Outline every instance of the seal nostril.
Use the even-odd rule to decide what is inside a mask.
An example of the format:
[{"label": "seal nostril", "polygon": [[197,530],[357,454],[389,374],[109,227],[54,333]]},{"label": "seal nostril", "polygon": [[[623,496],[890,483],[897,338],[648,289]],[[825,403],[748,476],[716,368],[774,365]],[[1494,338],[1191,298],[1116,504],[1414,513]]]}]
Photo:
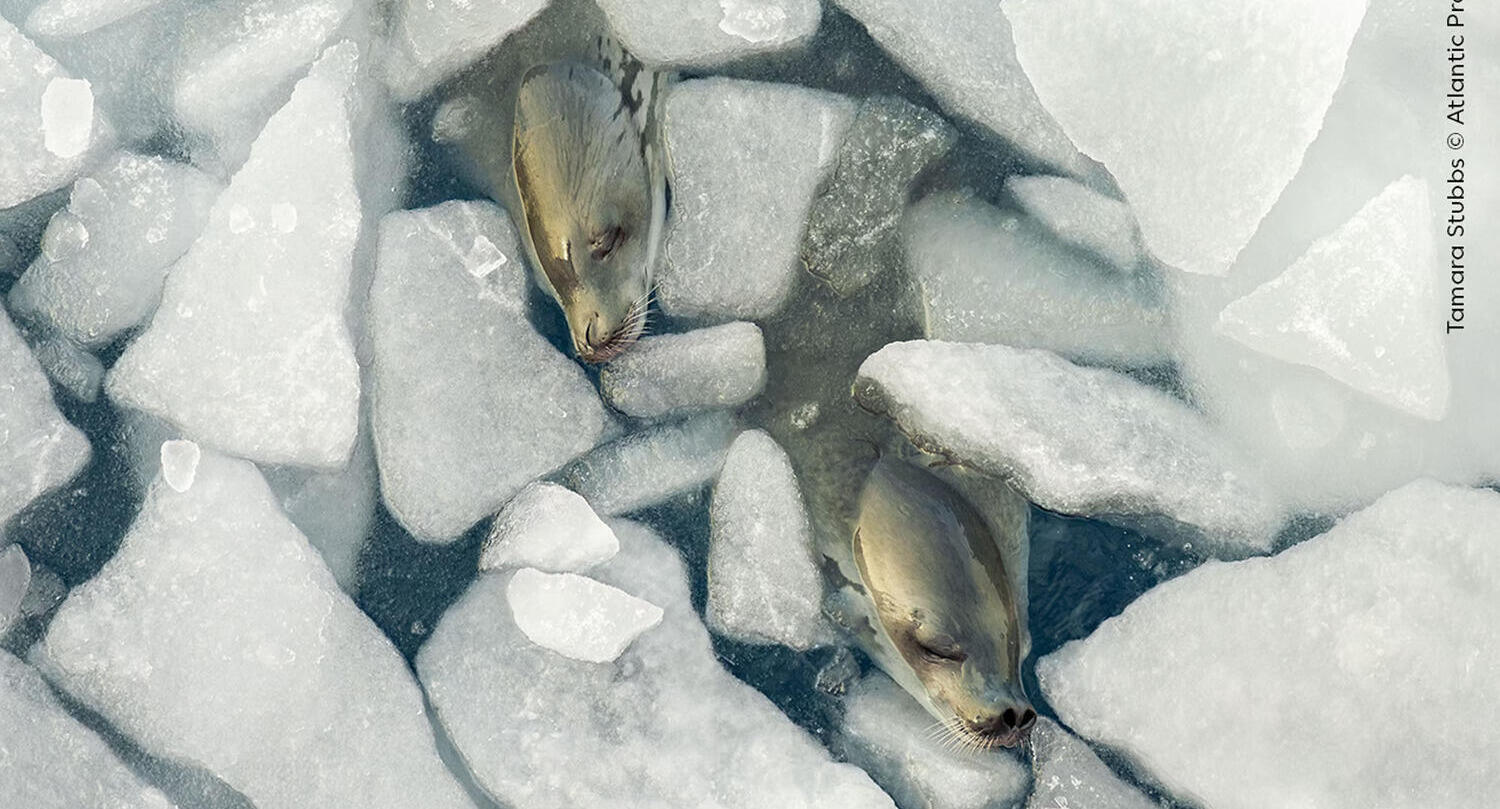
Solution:
[{"label": "seal nostril", "polygon": [[1010,728],[1016,727],[1017,721],[1017,714],[1013,708],[1008,708],[1001,714],[1001,719],[1005,727]]},{"label": "seal nostril", "polygon": [[1033,709],[1028,708],[1021,714],[1020,730],[1028,730],[1034,724],[1037,716]]}]

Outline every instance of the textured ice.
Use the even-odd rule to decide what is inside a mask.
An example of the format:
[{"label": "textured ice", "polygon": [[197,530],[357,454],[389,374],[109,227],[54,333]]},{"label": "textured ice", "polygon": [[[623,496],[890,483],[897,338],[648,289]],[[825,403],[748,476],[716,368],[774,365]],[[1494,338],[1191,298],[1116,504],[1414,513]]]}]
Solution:
[{"label": "textured ice", "polygon": [[[425,540],[450,540],[502,505],[531,480],[551,472],[594,445],[603,427],[603,407],[581,369],[539,336],[525,318],[526,270],[518,238],[506,215],[490,202],[448,202],[430,209],[390,214],[381,223],[379,259],[370,301],[374,356],[372,421],[384,501],[406,528]],[[494,267],[487,273],[474,273],[475,267]]]},{"label": "textured ice", "polygon": [[510,576],[505,595],[516,627],[533,643],[568,658],[593,663],[613,662],[642,633],[658,625],[664,616],[661,608],[616,588],[574,573],[550,573],[524,567]]},{"label": "textured ice", "polygon": [[445,615],[417,657],[417,669],[436,712],[480,785],[501,802],[517,809],[556,809],[591,805],[696,809],[700,807],[892,807],[890,802],[856,767],[832,762],[826,751],[760,694],[719,667],[707,633],[693,609],[682,563],[674,550],[636,524],[616,522],[622,552],[591,573],[601,581],[664,608],[662,624],[638,637],[615,663],[601,664],[572,660],[534,645],[515,625],[506,602],[507,575],[482,574]]},{"label": "textured ice", "polygon": [[[1025,768],[1011,752],[995,751],[967,754],[945,748],[941,741],[931,736],[932,718],[913,698],[883,674],[876,671],[857,683],[844,700],[845,716],[838,743],[849,760],[864,768],[902,807],[923,807],[927,809],[1001,809],[1018,805],[1026,793],[1029,777]],[[1084,804],[1075,809],[1094,809]]]},{"label": "textured ice", "polygon": [[73,590],[32,655],[47,676],[155,756],[201,764],[262,809],[321,807],[470,807],[468,800],[439,759],[420,693],[398,651],[343,593],[312,547],[283,515],[272,493],[252,464],[204,452],[193,487],[183,494],[155,483],[119,551],[93,579]]},{"label": "textured ice", "polygon": [[626,50],[644,62],[664,65],[711,66],[742,57],[781,51],[803,44],[816,32],[821,16],[819,0],[671,0],[642,3],[631,0],[600,0],[599,5],[608,17],[612,29]]},{"label": "textured ice", "polygon": [[620,515],[663,502],[677,495],[693,491],[714,479],[718,474],[736,430],[733,418],[723,411],[715,411],[631,434],[597,448],[568,468],[564,476],[570,487],[584,496],[595,510],[604,515]]},{"label": "textured ice", "polygon": [[1118,778],[1087,745],[1046,717],[1040,717],[1030,735],[1034,772],[1034,784],[1026,809],[1155,809],[1159,805],[1148,799],[1138,790]]},{"label": "textured ice", "polygon": [[101,362],[96,356],[80,347],[68,338],[44,331],[32,330],[28,337],[33,347],[34,354],[47,376],[61,388],[82,401],[91,403],[96,401],[102,388],[105,370]]},{"label": "textured ice", "polygon": [[957,138],[954,129],[934,113],[897,98],[877,97],[863,101],[840,147],[833,175],[811,203],[801,258],[808,271],[827,282],[839,294],[846,297],[863,288],[888,262],[888,255],[914,183],[923,170],[949,150]]},{"label": "textured ice", "polygon": [[1362,807],[1381,805],[1487,806],[1500,787],[1500,693],[1492,673],[1500,666],[1500,641],[1492,617],[1500,607],[1500,547],[1494,540],[1500,497],[1494,491],[1470,490],[1420,480],[1391,493],[1328,532],[1271,558],[1204,566],[1149,592],[1081,641],[1073,642],[1038,662],[1037,673],[1049,701],[1074,730],[1125,753],[1168,790],[1221,809],[1275,806]]},{"label": "textured ice", "polygon": [[178,124],[185,128],[197,162],[232,169],[243,161],[264,122],[283,104],[294,82],[318,56],[355,9],[355,0],[232,0],[222,3],[200,5],[183,24],[186,31],[177,60],[173,106]]},{"label": "textured ice", "polygon": [[45,0],[34,8],[26,19],[25,27],[28,32],[36,36],[47,38],[67,38],[84,34],[129,16],[159,3],[164,0]]},{"label": "textured ice", "polygon": [[8,630],[22,615],[22,605],[31,584],[31,568],[30,563],[23,549],[18,545],[12,544],[0,550],[0,639],[3,639]]},{"label": "textured ice", "polygon": [[927,88],[950,113],[967,118],[989,128],[1032,157],[1059,170],[1074,174],[1088,171],[1088,165],[1042,103],[1017,58],[1010,23],[996,0],[956,0],[944,3],[940,11],[909,0],[836,0],[837,4],[859,21],[888,53]]},{"label": "textured ice", "polygon": [[209,209],[220,190],[219,184],[198,169],[159,158],[122,153],[74,184],[68,208],[53,216],[43,240],[43,251],[8,296],[16,315],[44,323],[79,344],[92,347],[103,345],[147,318],[156,306],[167,271],[190,247],[208,221]]},{"label": "textured ice", "polygon": [[1053,238],[1035,219],[998,209],[959,192],[935,194],[912,207],[902,225],[902,237],[911,271],[919,285],[925,319],[925,334],[934,339],[1005,344],[1017,347],[1044,348],[1081,361],[1140,367],[1168,362],[1170,332],[1163,290],[1148,276],[1126,276]]},{"label": "textured ice", "polygon": [[357,588],[359,555],[370,532],[377,501],[377,472],[373,443],[368,431],[362,431],[347,465],[342,470],[322,471],[293,467],[277,467],[264,470],[267,481],[278,498],[286,515],[318,551],[340,585],[346,592],[353,593]]},{"label": "textured ice", "polygon": [[1441,273],[1435,265],[1428,188],[1423,181],[1409,175],[1391,184],[1339,229],[1314,243],[1286,272],[1230,304],[1219,314],[1218,331],[1275,359],[1311,366],[1393,407],[1435,421],[1445,416],[1450,388],[1442,331],[1432,327],[1431,316],[1446,304],[1436,285]]},{"label": "textured ice", "polygon": [[1016,175],[1006,180],[1006,188],[1025,212],[1040,222],[1061,240],[1093,254],[1115,268],[1127,273],[1135,271],[1142,260],[1139,228],[1127,203],[1104,195],[1070,178],[1039,175]]},{"label": "textured ice", "polygon": [[610,559],[618,552],[619,543],[613,532],[597,515],[582,496],[557,484],[540,482],[522,489],[497,516],[482,548],[479,563],[480,570],[497,570],[509,567],[530,567],[549,572],[581,572]]},{"label": "textured ice", "polygon": [[[361,208],[354,186],[348,99],[357,58],[355,46],[346,43],[326,52],[257,139],[250,158],[213,205],[205,231],[170,273],[159,309],[148,330],[130,345],[111,370],[106,387],[111,399],[167,419],[200,443],[261,462],[338,468],[346,462],[356,436],[360,389],[359,374],[344,317]],[[297,224],[289,230],[278,211],[297,210]]]},{"label": "textured ice", "polygon": [[639,418],[655,418],[697,410],[735,407],[758,395],[765,385],[765,351],[761,330],[751,322],[735,322],[682,333],[647,337],[600,371],[600,388],[606,400],[622,413]]},{"label": "textured ice", "polygon": [[1331,0],[1306,9],[1274,0],[1226,0],[1180,5],[1143,0],[1010,0],[1004,8],[1014,30],[1016,53],[1043,104],[1082,151],[1105,164],[1138,216],[1146,246],[1165,263],[1196,273],[1224,275],[1300,165],[1339,84],[1349,46],[1365,12],[1366,0]]},{"label": "textured ice", "polygon": [[1091,516],[1185,539],[1202,538],[1210,548],[1230,553],[1268,550],[1284,519],[1284,508],[1199,414],[1180,401],[1112,371],[1077,367],[1046,351],[1000,346],[914,341],[888,345],[865,361],[855,384],[855,397],[867,408],[887,414],[915,444],[1006,480],[1036,504],[1058,513]]},{"label": "textured ice", "polygon": [[386,69],[386,79],[398,101],[409,102],[421,97],[440,82],[471,64],[503,41],[507,35],[523,26],[547,5],[546,0],[401,0],[397,5],[391,38],[392,51]]},{"label": "textured ice", "polygon": [[771,437],[758,429],[742,432],[732,443],[715,487],[710,511],[711,539],[707,567],[708,584],[707,621],[715,633],[751,643],[777,643],[801,650],[809,648],[826,639],[821,610],[823,592],[822,579],[813,548],[812,530],[789,459]]},{"label": "textured ice", "polygon": [[0,739],[4,739],[4,755],[0,757],[0,806],[30,809],[77,809],[84,806],[105,809],[172,809],[172,804],[157,790],[142,783],[110,750],[103,740],[69,714],[36,671],[8,653],[0,649]]},{"label": "textured ice", "polygon": [[666,135],[674,169],[673,213],[666,238],[665,260],[658,274],[660,304],[669,314],[714,319],[759,319],[774,313],[782,304],[800,268],[799,247],[814,193],[833,161],[856,110],[853,101],[826,92],[788,85],[713,78],[684,82],[673,87],[665,101]]},{"label": "textured ice", "polygon": [[71,76],[12,24],[0,16],[0,130],[6,134],[0,141],[0,209],[8,208],[68,184],[93,162],[99,152],[108,147],[114,138],[108,124],[95,108],[89,83]]},{"label": "textured ice", "polygon": [[201,448],[195,443],[189,440],[175,439],[162,442],[160,453],[161,474],[165,483],[176,492],[185,493],[191,488],[194,482],[201,457]]},{"label": "textured ice", "polygon": [[66,482],[79,472],[90,458],[90,445],[83,433],[66,421],[54,402],[50,385],[22,338],[4,312],[0,310],[0,528],[37,496]]}]

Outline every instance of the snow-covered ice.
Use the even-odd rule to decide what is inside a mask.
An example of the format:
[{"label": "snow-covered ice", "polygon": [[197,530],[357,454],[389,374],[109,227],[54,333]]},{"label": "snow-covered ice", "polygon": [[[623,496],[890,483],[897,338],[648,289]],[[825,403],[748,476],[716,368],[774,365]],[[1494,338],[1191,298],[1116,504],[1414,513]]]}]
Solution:
[{"label": "snow-covered ice", "polygon": [[430,209],[392,213],[381,221],[379,259],[370,301],[374,356],[372,420],[383,498],[402,525],[422,539],[447,542],[499,508],[527,483],[556,469],[595,445],[604,425],[603,406],[580,368],[541,337],[525,318],[526,272],[520,240],[506,215],[490,202],[448,202]]},{"label": "snow-covered ice", "polygon": [[1435,263],[1429,189],[1425,182],[1409,175],[1389,185],[1339,229],[1318,240],[1284,273],[1229,304],[1218,316],[1218,331],[1265,355],[1287,362],[1308,365],[1388,405],[1425,419],[1440,420],[1447,411],[1450,384],[1442,331],[1432,327],[1431,316],[1446,305],[1437,285],[1442,273]]},{"label": "snow-covered ice", "polygon": [[854,387],[855,397],[867,408],[888,415],[915,444],[1004,479],[1039,506],[1064,514],[1090,516],[1186,541],[1203,541],[1211,550],[1233,554],[1268,550],[1285,518],[1284,507],[1201,415],[1177,399],[1112,371],[1077,367],[1049,352],[1002,346],[915,341],[890,344],[864,361]]},{"label": "snow-covered ice", "polygon": [[22,605],[31,584],[31,566],[26,554],[19,545],[12,544],[0,550],[0,639],[3,639],[9,629],[22,615]]},{"label": "snow-covered ice", "polygon": [[604,583],[663,608],[662,623],[639,637],[611,664],[580,662],[536,646],[516,627],[507,604],[507,575],[482,574],[444,616],[417,658],[417,670],[439,718],[481,786],[503,803],[521,809],[550,809],[599,804],[624,807],[806,807],[874,809],[893,806],[858,768],[831,761],[827,752],[758,693],[723,670],[714,655],[709,636],[693,610],[684,569],[676,552],[638,524],[615,522],[622,552],[590,573]]},{"label": "snow-covered ice", "polygon": [[834,0],[865,27],[878,43],[942,103],[947,111],[987,127],[1031,157],[1055,169],[1071,174],[1085,174],[1091,169],[1042,103],[1018,60],[1010,23],[996,0],[950,0],[939,9],[906,0]]},{"label": "snow-covered ice", "polygon": [[1164,291],[1150,276],[1125,276],[1053,238],[1038,222],[1026,216],[1000,210],[960,192],[938,193],[913,206],[902,224],[902,240],[911,270],[920,288],[926,335],[933,339],[1004,344],[1023,348],[1044,348],[1080,361],[1138,367],[1168,363],[1170,332]]},{"label": "snow-covered ice", "polygon": [[631,434],[597,448],[569,467],[563,475],[570,488],[582,494],[595,510],[606,515],[625,514],[697,489],[715,478],[722,467],[726,453],[737,432],[733,418],[723,411],[714,411],[674,423],[665,424]]},{"label": "snow-covered ice", "polygon": [[609,363],[600,371],[600,389],[607,402],[629,416],[648,419],[706,409],[737,407],[759,394],[765,385],[765,351],[761,331],[755,324],[739,321],[677,334],[667,334],[645,337],[619,358]]},{"label": "snow-covered ice", "polygon": [[378,806],[468,808],[471,804],[440,761],[418,687],[396,649],[341,590],[312,547],[282,513],[271,490],[251,463],[204,452],[192,487],[181,494],[161,482],[154,484],[119,551],[94,578],[72,591],[32,656],[48,677],[154,755],[201,764],[263,809]]},{"label": "snow-covered ice", "polygon": [[539,482],[526,487],[510,500],[496,517],[482,548],[479,563],[480,570],[497,570],[509,567],[530,567],[549,572],[582,572],[611,558],[619,551],[618,539],[582,496],[555,483]]},{"label": "snow-covered ice", "polygon": [[62,416],[53,400],[51,387],[40,366],[5,313],[0,310],[0,527],[38,496],[71,480],[91,458],[89,440]]},{"label": "snow-covered ice", "polygon": [[103,809],[173,809],[172,803],[157,790],[143,783],[120,761],[101,738],[69,714],[36,670],[0,649],[0,738],[5,739],[5,754],[0,757],[0,806],[30,809],[76,809],[80,807],[99,807]]},{"label": "snow-covered ice", "polygon": [[686,81],[671,88],[665,103],[665,132],[673,167],[673,212],[666,237],[665,258],[658,272],[660,303],[672,315],[716,320],[765,318],[780,308],[801,266],[798,251],[816,187],[830,168],[856,111],[854,101],[830,93],[796,86],[719,78]]},{"label": "snow-covered ice", "polygon": [[822,12],[819,0],[671,0],[642,3],[625,0],[600,0],[599,5],[608,17],[613,31],[625,48],[637,58],[652,64],[706,67],[741,58],[786,50],[806,43],[817,30]]},{"label": "snow-covered ice", "polygon": [[796,649],[807,649],[829,638],[821,613],[823,592],[822,579],[813,546],[812,530],[789,458],[770,436],[759,430],[746,430],[731,445],[714,490],[710,513],[711,535],[707,566],[708,586],[706,620],[715,633],[751,643],[778,643]]},{"label": "snow-covered ice", "polygon": [[611,663],[640,635],[659,624],[664,613],[661,608],[614,587],[575,573],[550,573],[523,567],[511,576],[506,588],[506,599],[516,626],[532,643],[568,658],[593,663]]},{"label": "snow-covered ice", "polygon": [[164,0],[45,0],[34,8],[26,18],[25,27],[31,35],[47,38],[71,38],[105,26],[162,2]]},{"label": "snow-covered ice", "polygon": [[927,167],[951,149],[958,136],[954,128],[936,114],[902,99],[882,96],[863,100],[840,148],[833,174],[814,199],[808,217],[801,259],[809,272],[827,282],[839,295],[848,296],[865,287],[888,263],[887,258],[914,183]]},{"label": "snow-covered ice", "polygon": [[1292,6],[1276,0],[1219,0],[1181,5],[1142,0],[1007,0],[1003,7],[1014,33],[1015,53],[1045,107],[1080,150],[1109,168],[1138,217],[1146,246],[1163,262],[1187,271],[1215,275],[1225,274],[1301,163],[1341,78],[1350,44],[1364,14],[1367,0],[1330,0],[1312,7]]},{"label": "snow-covered ice", "polygon": [[1015,175],[1006,180],[1006,189],[1023,209],[1061,240],[1093,254],[1122,272],[1134,272],[1143,260],[1139,229],[1129,206],[1122,201],[1105,195],[1073,179],[1046,175]]},{"label": "snow-covered ice", "polygon": [[1040,717],[1031,732],[1030,740],[1034,772],[1033,788],[1026,809],[1156,809],[1158,805],[1132,786],[1122,781],[1085,743],[1062,728],[1049,718]]},{"label": "snow-covered ice", "polygon": [[510,33],[522,27],[547,5],[547,0],[401,0],[396,5],[391,42],[393,51],[386,67],[386,80],[398,100],[408,102],[418,99],[443,80],[457,73],[501,43]]},{"label": "snow-covered ice", "polygon": [[141,323],[155,309],[167,271],[192,245],[208,221],[210,208],[222,187],[208,175],[191,166],[162,159],[123,152],[74,184],[68,207],[53,217],[43,238],[43,251],[10,292],[9,301],[16,316],[44,323],[82,346],[96,347],[107,343],[123,332]]},{"label": "snow-covered ice", "polygon": [[[347,461],[356,436],[360,387],[359,373],[344,317],[361,208],[355,191],[348,102],[359,53],[351,42],[328,50],[257,139],[249,160],[214,203],[204,233],[170,272],[159,309],[148,330],[132,343],[111,370],[106,386],[111,399],[167,419],[200,443],[260,462],[339,468]],[[297,225],[288,231],[277,211],[297,210]]]},{"label": "snow-covered ice", "polygon": [[1500,607],[1500,545],[1493,540],[1500,515],[1500,494],[1419,481],[1397,490],[1325,533],[1270,558],[1207,564],[1147,593],[1083,640],[1070,643],[1036,665],[1041,687],[1061,718],[1079,733],[1122,751],[1169,791],[1221,809],[1275,806],[1362,807],[1381,805],[1486,806],[1500,788],[1500,687],[1492,674],[1500,665],[1500,634],[1492,618]]},{"label": "snow-covered ice", "polygon": [[0,131],[7,133],[0,140],[0,209],[8,208],[68,184],[89,166],[113,140],[112,130],[96,108],[88,81],[73,77],[10,22],[0,16]]},{"label": "snow-covered ice", "polygon": [[[1030,779],[1026,769],[1012,752],[996,751],[968,754],[946,749],[940,740],[931,737],[932,718],[913,698],[882,673],[875,672],[856,683],[844,700],[845,716],[837,743],[848,759],[864,768],[901,806],[934,809],[996,809],[1018,806],[1024,796]],[[1084,805],[1075,809],[1093,809]]]}]

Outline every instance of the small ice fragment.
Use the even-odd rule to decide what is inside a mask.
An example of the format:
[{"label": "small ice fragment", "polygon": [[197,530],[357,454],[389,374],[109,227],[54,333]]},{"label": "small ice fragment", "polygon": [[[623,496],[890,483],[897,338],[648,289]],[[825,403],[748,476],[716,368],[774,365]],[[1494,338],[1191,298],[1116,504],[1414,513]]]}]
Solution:
[{"label": "small ice fragment", "polygon": [[41,248],[46,259],[51,262],[65,261],[75,256],[89,244],[90,236],[87,227],[81,219],[70,211],[62,211],[53,217],[42,237]]},{"label": "small ice fragment", "polygon": [[60,158],[71,158],[82,154],[89,146],[93,130],[94,112],[93,96],[89,81],[58,76],[50,81],[42,94],[41,113],[45,148]]},{"label": "small ice fragment", "polygon": [[788,16],[786,10],[779,5],[761,0],[718,0],[724,15],[717,27],[725,33],[741,38],[750,43],[759,43],[773,41],[782,36],[787,23]]},{"label": "small ice fragment", "polygon": [[273,228],[282,233],[291,233],[296,229],[298,218],[297,208],[294,204],[283,202],[271,205],[270,215]]},{"label": "small ice fragment", "polygon": [[625,414],[639,418],[654,418],[699,410],[735,407],[757,396],[765,385],[765,353],[762,334],[756,324],[739,321],[677,334],[664,334],[643,338],[635,347],[600,370],[600,390],[611,404]]},{"label": "small ice fragment", "polygon": [[636,637],[660,623],[664,614],[661,608],[616,588],[573,573],[548,573],[532,568],[524,568],[513,576],[507,587],[506,596],[516,624],[532,642],[570,658],[597,663],[613,662]]},{"label": "small ice fragment", "polygon": [[580,572],[612,558],[619,551],[619,542],[613,531],[600,519],[582,496],[556,484],[541,482],[526,487],[509,502],[496,518],[482,549],[479,564],[480,570],[495,570],[510,567],[526,566],[550,572]]},{"label": "small ice fragment", "polygon": [[161,466],[163,478],[174,491],[182,493],[190,489],[194,482],[201,453],[199,446],[191,440],[174,439],[163,442],[161,446]]}]

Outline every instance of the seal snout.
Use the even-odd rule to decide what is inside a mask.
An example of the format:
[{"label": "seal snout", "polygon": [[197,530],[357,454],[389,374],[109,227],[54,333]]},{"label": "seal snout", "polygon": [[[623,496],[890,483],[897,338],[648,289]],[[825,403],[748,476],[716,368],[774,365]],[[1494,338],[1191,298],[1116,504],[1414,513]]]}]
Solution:
[{"label": "seal snout", "polygon": [[994,745],[1012,747],[1020,743],[1035,724],[1037,714],[1031,705],[1023,700],[1009,700],[978,716],[964,720],[970,732]]}]

